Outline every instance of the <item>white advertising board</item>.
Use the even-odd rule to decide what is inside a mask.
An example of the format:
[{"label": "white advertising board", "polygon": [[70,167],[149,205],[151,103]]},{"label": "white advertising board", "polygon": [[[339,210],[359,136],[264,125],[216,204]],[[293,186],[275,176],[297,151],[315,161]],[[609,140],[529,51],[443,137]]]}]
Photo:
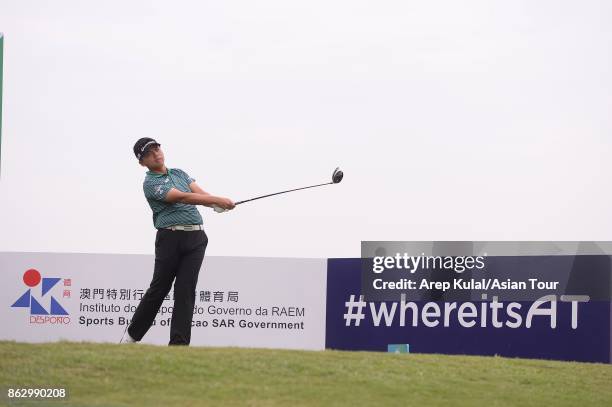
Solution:
[{"label": "white advertising board", "polygon": [[[0,252],[0,317],[4,323],[0,339],[30,342],[42,342],[62,340],[105,342],[118,342],[140,299],[148,287],[153,273],[154,257],[146,255]],[[220,346],[259,347],[318,350],[325,348],[325,307],[327,259],[268,258],[248,257],[205,257],[198,279],[192,331],[191,346]],[[172,288],[161,307],[154,324],[144,337],[141,343],[168,344],[174,292]]]}]

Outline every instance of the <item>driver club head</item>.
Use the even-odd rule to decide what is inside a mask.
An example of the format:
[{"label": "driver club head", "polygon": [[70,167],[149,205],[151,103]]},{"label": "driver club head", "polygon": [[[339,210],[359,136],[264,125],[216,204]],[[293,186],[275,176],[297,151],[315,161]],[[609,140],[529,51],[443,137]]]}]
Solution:
[{"label": "driver club head", "polygon": [[335,184],[340,183],[343,178],[343,173],[338,166],[334,171],[332,177],[332,182]]}]

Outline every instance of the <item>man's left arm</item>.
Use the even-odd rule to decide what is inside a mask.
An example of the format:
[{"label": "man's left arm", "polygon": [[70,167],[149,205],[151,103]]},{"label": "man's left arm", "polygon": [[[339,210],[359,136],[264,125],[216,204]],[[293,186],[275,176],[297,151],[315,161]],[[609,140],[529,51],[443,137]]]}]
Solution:
[{"label": "man's left arm", "polygon": [[209,195],[211,194],[205,191],[194,181],[189,184],[189,187],[192,192],[201,194],[205,195]]},{"label": "man's left arm", "polygon": [[[191,192],[204,195],[208,195],[210,196],[211,194],[205,191],[196,183],[194,178],[190,177],[185,171],[181,170],[179,170],[185,179],[190,188]],[[204,204],[204,206],[213,207],[213,205],[208,205]]]},{"label": "man's left arm", "polygon": [[[194,181],[189,184],[189,186],[190,190],[194,193],[196,193],[204,195],[211,195],[211,194],[205,191]],[[204,204],[204,206],[211,207],[213,207],[213,205]]]}]

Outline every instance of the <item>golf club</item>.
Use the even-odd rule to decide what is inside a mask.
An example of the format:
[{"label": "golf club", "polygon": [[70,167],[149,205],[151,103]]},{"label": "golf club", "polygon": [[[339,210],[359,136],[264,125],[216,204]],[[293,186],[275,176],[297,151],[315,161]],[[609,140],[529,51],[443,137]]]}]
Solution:
[{"label": "golf club", "polygon": [[[249,199],[236,202],[235,205],[237,205],[248,202],[272,196],[286,193],[300,190],[305,189],[317,187],[327,185],[340,183],[343,178],[343,173],[338,166],[333,172],[332,177],[332,182],[323,183],[304,187],[293,189],[283,191],[265,195],[260,196]],[[214,210],[219,213],[224,212],[229,210],[220,207],[216,205],[213,205]]]}]

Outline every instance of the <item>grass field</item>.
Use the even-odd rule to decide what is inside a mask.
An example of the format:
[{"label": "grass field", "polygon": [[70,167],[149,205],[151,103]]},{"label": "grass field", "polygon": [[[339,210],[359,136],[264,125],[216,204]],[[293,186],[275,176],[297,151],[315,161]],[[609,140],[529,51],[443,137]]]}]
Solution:
[{"label": "grass field", "polygon": [[[229,348],[167,347],[147,345],[123,345],[62,342],[47,344],[28,344],[0,341],[0,382],[2,386],[50,387],[61,386],[69,390],[69,399],[52,405],[107,406],[291,405],[358,405],[471,406],[590,405],[597,406],[612,405],[612,365],[485,357],[331,351],[320,352]],[[27,405],[46,406],[38,400]]]}]

